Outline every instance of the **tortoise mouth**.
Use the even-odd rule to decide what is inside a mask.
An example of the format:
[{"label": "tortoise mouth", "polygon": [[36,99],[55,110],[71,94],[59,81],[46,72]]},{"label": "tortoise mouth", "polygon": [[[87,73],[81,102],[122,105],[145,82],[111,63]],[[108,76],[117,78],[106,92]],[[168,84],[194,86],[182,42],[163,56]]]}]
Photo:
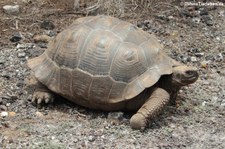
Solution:
[{"label": "tortoise mouth", "polygon": [[184,73],[175,75],[173,82],[177,85],[179,86],[183,86],[194,83],[198,78],[198,76],[199,76],[197,71],[193,70],[190,70],[186,71]]}]

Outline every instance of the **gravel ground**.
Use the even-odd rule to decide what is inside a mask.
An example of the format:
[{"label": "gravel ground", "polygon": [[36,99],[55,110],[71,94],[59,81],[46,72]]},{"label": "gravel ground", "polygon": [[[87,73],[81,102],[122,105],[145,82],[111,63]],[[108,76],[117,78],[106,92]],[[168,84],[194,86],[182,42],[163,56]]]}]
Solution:
[{"label": "gravel ground", "polygon": [[[114,10],[118,9],[118,13],[113,14],[118,17],[135,24],[139,27],[148,32],[156,35],[165,48],[164,50],[173,58],[186,64],[194,66],[199,69],[200,76],[196,83],[181,89],[178,97],[176,106],[172,106],[168,105],[161,114],[149,124],[148,128],[142,131],[132,130],[129,125],[129,120],[133,113],[121,112],[112,112],[94,111],[75,105],[60,97],[58,97],[55,103],[38,108],[31,104],[30,100],[32,97],[32,89],[26,87],[26,78],[29,76],[30,72],[26,65],[27,59],[41,54],[46,46],[45,40],[41,42],[34,39],[39,35],[47,35],[49,38],[54,36],[69,24],[76,18],[80,17],[81,13],[71,13],[68,9],[59,10],[52,9],[53,3],[49,0],[46,2],[42,0],[38,4],[33,2],[29,3],[18,3],[21,8],[20,15],[11,15],[4,13],[1,9],[0,16],[1,29],[0,42],[0,135],[0,148],[44,148],[48,149],[63,148],[149,148],[157,149],[168,148],[219,149],[225,149],[225,143],[225,40],[225,2],[223,7],[215,6],[190,6],[188,7],[179,2],[174,1],[170,3],[156,3],[151,7],[151,13],[146,12],[146,7],[138,7],[127,5],[124,10],[116,4]],[[1,8],[7,4],[16,4],[11,0],[5,0],[0,3]],[[113,15],[111,11],[103,9],[96,13]],[[58,13],[48,13],[54,10]]]}]

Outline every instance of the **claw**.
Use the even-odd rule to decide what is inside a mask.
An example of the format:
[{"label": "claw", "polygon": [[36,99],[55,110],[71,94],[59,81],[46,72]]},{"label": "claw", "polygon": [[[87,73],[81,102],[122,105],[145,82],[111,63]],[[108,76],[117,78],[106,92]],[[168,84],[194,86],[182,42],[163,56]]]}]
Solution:
[{"label": "claw", "polygon": [[45,101],[46,105],[48,102],[49,104],[51,100],[48,96],[46,99],[45,97]]},{"label": "claw", "polygon": [[37,102],[38,105],[42,103],[42,99],[40,97],[39,99],[38,97]]},{"label": "claw", "polygon": [[32,99],[32,103],[36,103],[36,98],[34,96]]}]

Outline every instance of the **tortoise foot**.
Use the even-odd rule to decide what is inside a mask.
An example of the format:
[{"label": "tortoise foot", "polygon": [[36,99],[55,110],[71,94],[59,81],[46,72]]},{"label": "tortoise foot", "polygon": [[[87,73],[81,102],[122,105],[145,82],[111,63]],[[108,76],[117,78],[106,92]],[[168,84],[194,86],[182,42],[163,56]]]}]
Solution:
[{"label": "tortoise foot", "polygon": [[45,104],[49,103],[52,103],[54,100],[54,95],[52,93],[41,91],[36,91],[35,93],[34,91],[32,102],[39,105],[43,103],[47,103]]},{"label": "tortoise foot", "polygon": [[130,120],[130,124],[133,129],[137,129],[141,130],[145,129],[146,125],[147,125],[147,121],[145,117],[141,114],[137,113],[138,114],[133,115]]}]

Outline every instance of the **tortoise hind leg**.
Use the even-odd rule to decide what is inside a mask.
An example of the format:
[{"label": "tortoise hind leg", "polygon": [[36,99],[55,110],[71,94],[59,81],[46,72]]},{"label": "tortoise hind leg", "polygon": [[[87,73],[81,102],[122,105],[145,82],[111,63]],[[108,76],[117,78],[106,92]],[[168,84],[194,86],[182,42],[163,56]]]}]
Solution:
[{"label": "tortoise hind leg", "polygon": [[55,98],[53,93],[45,86],[40,82],[33,76],[30,76],[28,84],[29,87],[32,88],[33,92],[33,96],[32,101],[33,103],[39,105],[43,103],[50,103],[54,101],[54,97]]},{"label": "tortoise hind leg", "polygon": [[139,109],[137,113],[132,116],[130,120],[131,127],[134,129],[144,129],[146,126],[149,120],[158,114],[161,109],[169,102],[170,98],[170,96],[168,92],[163,89],[159,88],[156,88],[152,93],[151,95],[146,101],[143,106]]},{"label": "tortoise hind leg", "polygon": [[43,103],[47,103],[45,104],[50,103],[52,103],[54,100],[54,95],[52,93],[47,90],[45,91],[43,90],[39,91],[41,90],[36,90],[33,95],[32,102],[38,105],[42,104]]}]

